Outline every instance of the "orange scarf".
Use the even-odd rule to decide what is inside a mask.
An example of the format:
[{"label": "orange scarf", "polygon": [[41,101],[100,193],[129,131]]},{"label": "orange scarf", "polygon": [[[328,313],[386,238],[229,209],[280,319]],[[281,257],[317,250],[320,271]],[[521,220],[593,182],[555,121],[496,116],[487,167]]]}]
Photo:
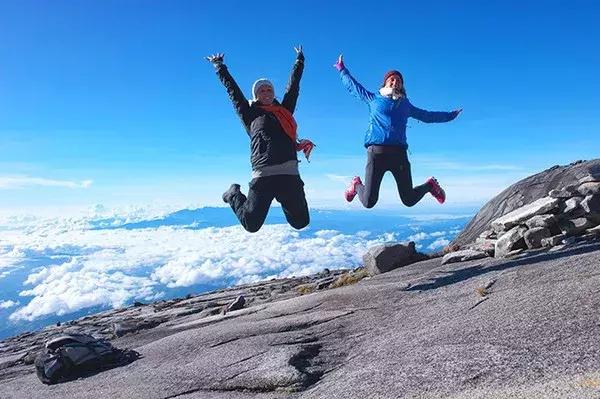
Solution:
[{"label": "orange scarf", "polygon": [[282,106],[278,105],[259,105],[262,109],[275,115],[280,124],[287,136],[289,136],[293,143],[296,143],[297,137],[297,124],[292,114],[287,109]]}]

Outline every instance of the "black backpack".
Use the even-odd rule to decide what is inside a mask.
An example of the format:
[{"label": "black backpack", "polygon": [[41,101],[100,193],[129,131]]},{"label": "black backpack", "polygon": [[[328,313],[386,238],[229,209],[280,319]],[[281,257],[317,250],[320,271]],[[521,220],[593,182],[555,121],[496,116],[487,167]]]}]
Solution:
[{"label": "black backpack", "polygon": [[52,339],[47,342],[44,350],[35,358],[35,365],[38,378],[45,384],[52,384],[72,380],[104,370],[128,364],[134,361],[140,357],[139,353],[132,350],[115,348],[109,342],[95,338],[91,335],[81,334],[65,334]]}]

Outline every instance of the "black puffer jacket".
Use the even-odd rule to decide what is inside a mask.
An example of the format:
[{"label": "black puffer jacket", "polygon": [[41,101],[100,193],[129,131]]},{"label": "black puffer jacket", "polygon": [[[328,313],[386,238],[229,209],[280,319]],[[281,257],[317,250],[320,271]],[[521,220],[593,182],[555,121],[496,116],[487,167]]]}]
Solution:
[{"label": "black puffer jacket", "polygon": [[[280,164],[292,160],[297,160],[296,145],[284,131],[275,115],[260,108],[256,102],[250,104],[224,64],[216,65],[216,74],[224,85],[233,104],[235,110],[241,119],[250,137],[252,170],[257,170],[265,166]],[[280,103],[274,100],[274,104],[281,105],[294,114],[299,92],[299,85],[304,66],[304,56],[300,52],[295,62],[283,99]]]}]

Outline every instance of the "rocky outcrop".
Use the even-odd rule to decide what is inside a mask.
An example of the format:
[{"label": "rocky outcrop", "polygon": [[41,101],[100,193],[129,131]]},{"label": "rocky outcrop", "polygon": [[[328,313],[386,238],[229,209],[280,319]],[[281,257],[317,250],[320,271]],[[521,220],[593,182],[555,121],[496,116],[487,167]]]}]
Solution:
[{"label": "rocky outcrop", "polygon": [[[600,222],[600,213],[593,207],[583,207],[584,202],[593,203],[595,194],[590,194],[583,199],[573,201],[574,198],[563,197],[553,198],[548,196],[507,214],[491,223],[491,229],[486,230],[472,243],[464,246],[470,250],[484,252],[496,257],[505,257],[517,250],[534,249],[564,244],[566,239],[595,239],[598,235],[598,226]],[[539,214],[540,212],[554,212],[550,213]],[[494,250],[489,250],[493,244]]]},{"label": "rocky outcrop", "polygon": [[467,245],[472,243],[489,228],[492,222],[509,213],[544,197],[561,198],[567,199],[577,196],[584,197],[599,191],[598,184],[600,180],[600,159],[588,161],[578,161],[566,166],[555,166],[542,172],[519,181],[506,189],[486,204],[482,208],[449,246],[463,248]]},{"label": "rocky outcrop", "polygon": [[[486,208],[491,203],[497,204],[500,208],[507,209],[504,203],[498,203],[499,199],[505,197],[504,193],[490,201],[471,222],[452,245],[452,248],[460,248],[482,252],[495,257],[513,256],[523,250],[554,246],[573,242],[578,239],[594,239],[597,235],[597,229],[593,229],[600,224],[600,181],[593,180],[600,172],[600,160],[573,164],[564,172],[571,175],[585,167],[590,173],[564,187],[549,187],[547,181],[541,185],[550,189],[546,194],[499,217],[490,221],[488,226],[479,226]],[[478,237],[460,247],[457,243],[472,235],[476,224],[478,229],[485,227]],[[549,179],[554,173],[554,168],[535,176],[537,180]],[[527,191],[525,183],[530,178],[516,184],[531,199],[533,194]],[[539,193],[538,186],[531,186],[533,193]]]}]

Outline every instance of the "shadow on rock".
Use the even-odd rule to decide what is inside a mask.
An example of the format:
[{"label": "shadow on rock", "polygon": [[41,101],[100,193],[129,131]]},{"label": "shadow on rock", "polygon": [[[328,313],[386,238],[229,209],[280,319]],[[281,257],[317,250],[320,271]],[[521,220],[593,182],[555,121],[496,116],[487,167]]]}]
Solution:
[{"label": "shadow on rock", "polygon": [[524,265],[529,265],[541,262],[559,259],[565,257],[593,252],[600,249],[600,243],[587,245],[566,251],[551,253],[546,252],[534,254],[529,254],[516,260],[506,262],[490,267],[486,267],[481,264],[459,270],[448,272],[449,275],[433,279],[433,281],[408,287],[403,291],[423,291],[435,289],[464,281],[490,272],[506,270],[512,268]]}]

